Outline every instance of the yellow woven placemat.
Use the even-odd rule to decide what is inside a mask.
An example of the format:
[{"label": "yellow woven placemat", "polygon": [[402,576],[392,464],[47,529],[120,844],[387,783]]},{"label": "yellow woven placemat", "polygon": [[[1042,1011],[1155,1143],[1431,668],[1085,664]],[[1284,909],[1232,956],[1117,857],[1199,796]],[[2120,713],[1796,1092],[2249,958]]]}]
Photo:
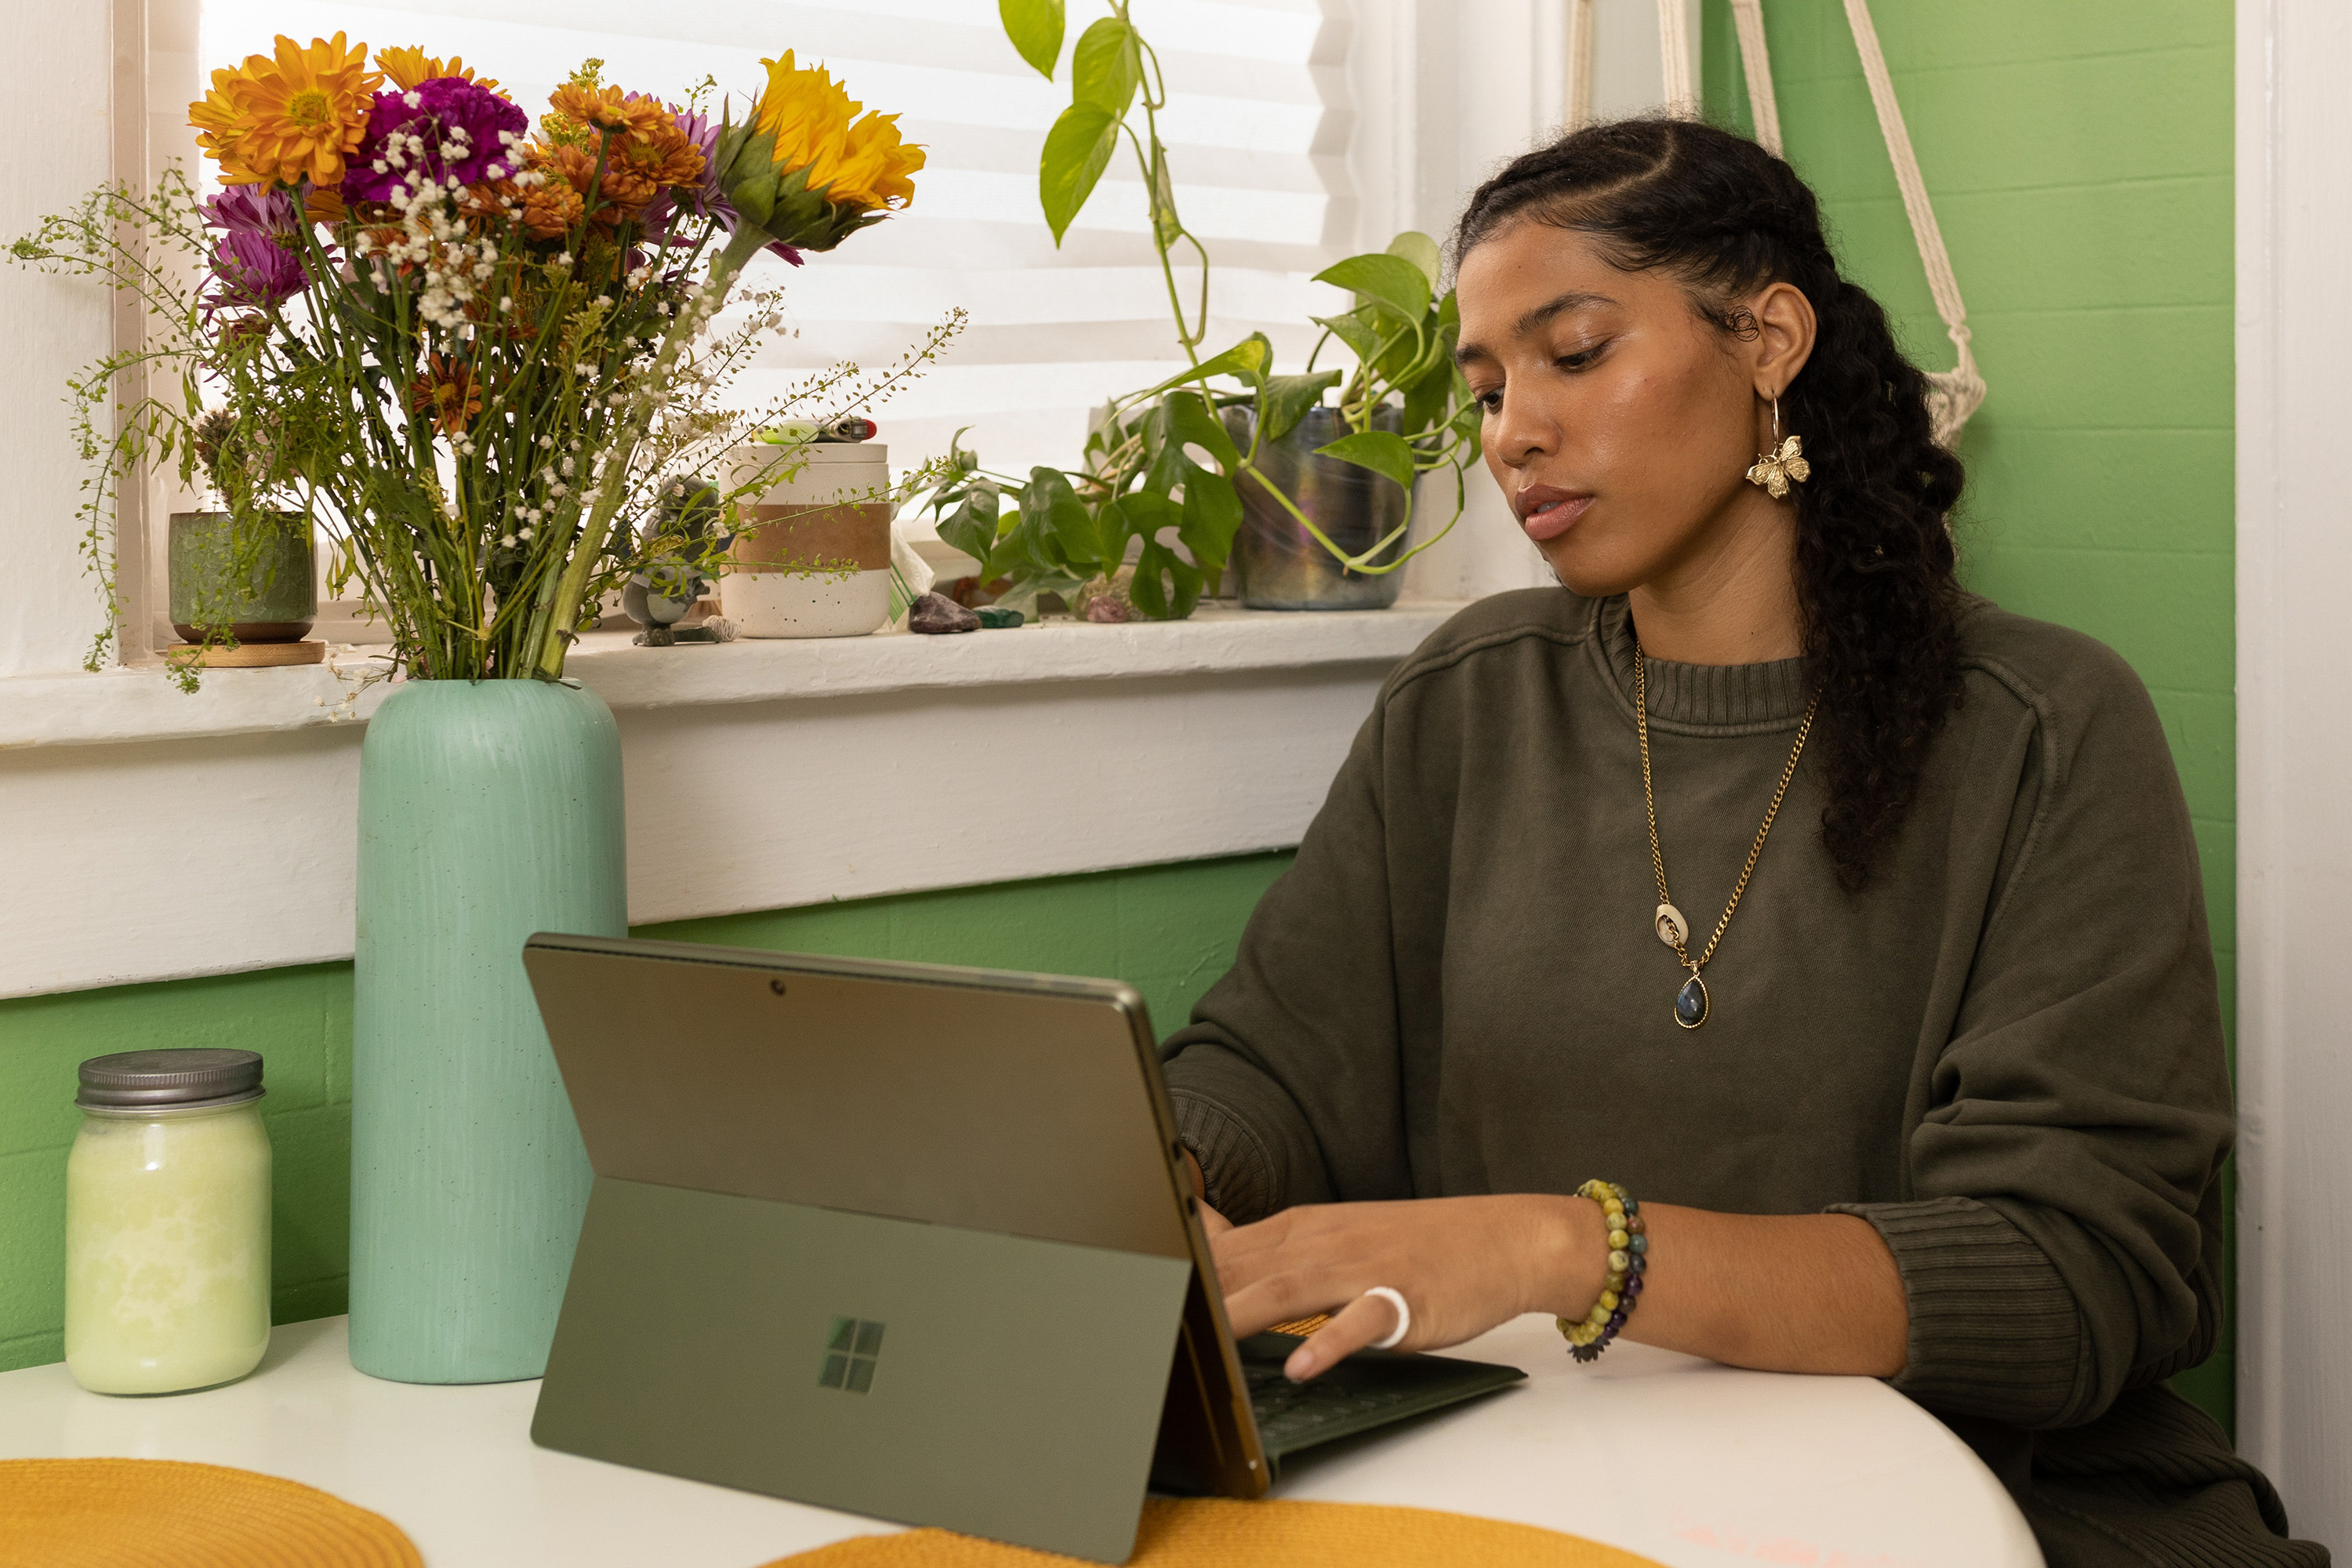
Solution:
[{"label": "yellow woven placemat", "polygon": [[422,1558],[406,1535],[387,1520],[320,1490],[287,1479],[236,1468],[184,1462],[118,1458],[0,1460],[0,1568],[422,1568]]},{"label": "yellow woven placemat", "polygon": [[[1308,1501],[1148,1499],[1130,1568],[1661,1568],[1654,1560],[1600,1543],[1537,1527],[1415,1508]],[[779,1560],[765,1568],[1062,1568],[1075,1559],[932,1529],[856,1538]]]}]

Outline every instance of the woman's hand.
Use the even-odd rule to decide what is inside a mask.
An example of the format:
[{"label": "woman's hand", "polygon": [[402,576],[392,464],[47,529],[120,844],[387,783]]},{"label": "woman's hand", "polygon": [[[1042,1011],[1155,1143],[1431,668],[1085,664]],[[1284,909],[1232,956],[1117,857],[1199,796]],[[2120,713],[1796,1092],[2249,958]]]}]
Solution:
[{"label": "woman's hand", "polygon": [[1589,1200],[1542,1194],[1296,1206],[1254,1225],[1232,1227],[1202,1205],[1234,1333],[1242,1338],[1278,1323],[1328,1311],[1333,1319],[1301,1344],[1285,1365],[1287,1376],[1302,1382],[1394,1331],[1397,1315],[1390,1302],[1365,1293],[1382,1285],[1399,1291],[1411,1308],[1411,1326],[1399,1349],[1423,1350],[1455,1345],[1528,1310],[1582,1316],[1601,1290],[1606,1247],[1599,1207]]}]

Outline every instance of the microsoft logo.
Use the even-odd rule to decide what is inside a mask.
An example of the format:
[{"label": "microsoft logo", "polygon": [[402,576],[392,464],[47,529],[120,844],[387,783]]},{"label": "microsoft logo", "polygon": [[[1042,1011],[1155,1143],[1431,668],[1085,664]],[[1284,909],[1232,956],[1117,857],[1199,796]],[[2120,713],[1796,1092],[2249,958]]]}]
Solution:
[{"label": "microsoft logo", "polygon": [[862,1394],[869,1392],[886,1325],[882,1322],[839,1316],[832,1321],[819,1386]]}]

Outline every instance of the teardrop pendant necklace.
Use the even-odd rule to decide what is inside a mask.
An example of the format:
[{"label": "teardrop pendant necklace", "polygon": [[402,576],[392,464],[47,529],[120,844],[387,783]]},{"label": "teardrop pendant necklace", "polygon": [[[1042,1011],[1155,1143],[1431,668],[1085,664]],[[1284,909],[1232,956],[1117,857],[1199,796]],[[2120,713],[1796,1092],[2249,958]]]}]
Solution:
[{"label": "teardrop pendant necklace", "polygon": [[1819,691],[1809,700],[1791,752],[1730,898],[1704,951],[1694,960],[1687,949],[1689,927],[1670,899],[1656,824],[1646,711],[1645,658],[1637,637],[1634,643],[1636,713],[1649,837],[1659,901],[1654,921],[1658,939],[1671,947],[1690,974],[1673,999],[1675,1022],[1685,1030],[1703,1026],[1710,1013],[1710,998],[1700,972],[1712,959],[1753,872],[1803,751],[1820,702]]}]

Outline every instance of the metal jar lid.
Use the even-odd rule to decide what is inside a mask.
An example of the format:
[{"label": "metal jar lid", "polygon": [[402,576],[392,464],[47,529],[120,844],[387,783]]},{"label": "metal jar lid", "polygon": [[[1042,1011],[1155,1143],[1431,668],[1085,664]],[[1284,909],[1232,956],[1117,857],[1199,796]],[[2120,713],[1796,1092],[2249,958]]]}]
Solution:
[{"label": "metal jar lid", "polygon": [[90,1109],[184,1109],[200,1106],[222,1106],[257,1100],[262,1096],[263,1058],[255,1052],[222,1048],[176,1048],[125,1052],[89,1059],[80,1064],[77,1105]]}]

